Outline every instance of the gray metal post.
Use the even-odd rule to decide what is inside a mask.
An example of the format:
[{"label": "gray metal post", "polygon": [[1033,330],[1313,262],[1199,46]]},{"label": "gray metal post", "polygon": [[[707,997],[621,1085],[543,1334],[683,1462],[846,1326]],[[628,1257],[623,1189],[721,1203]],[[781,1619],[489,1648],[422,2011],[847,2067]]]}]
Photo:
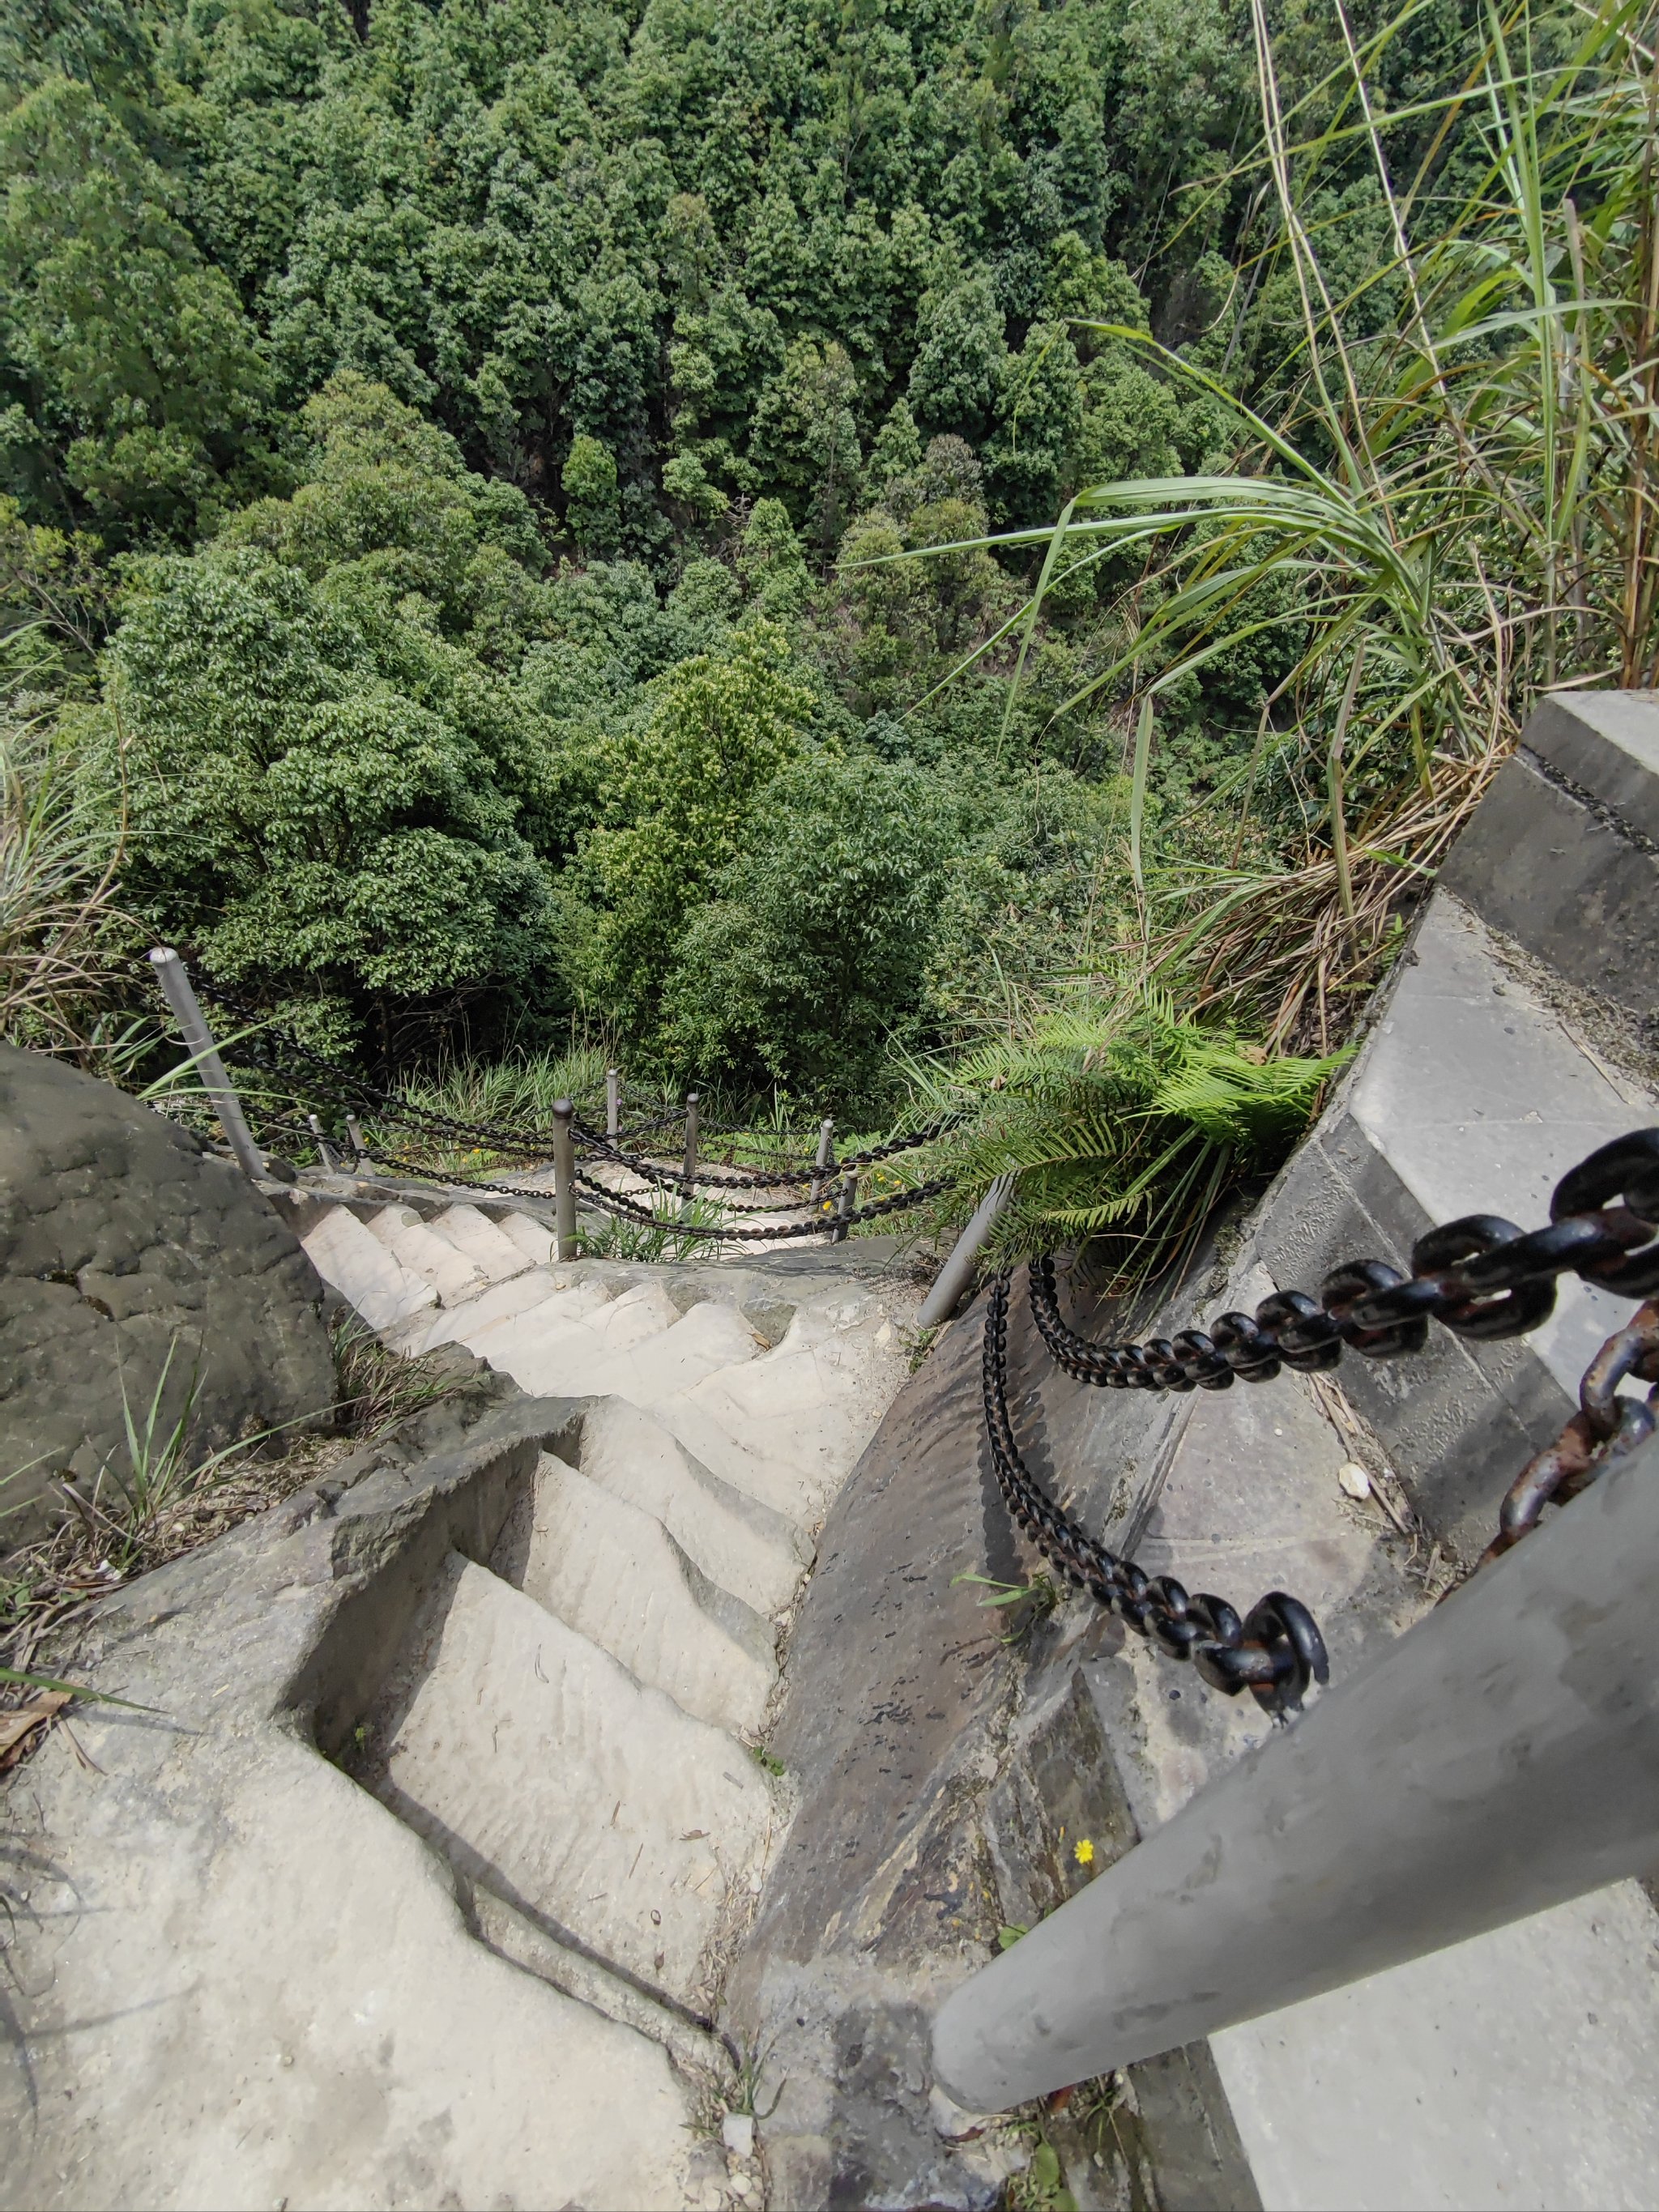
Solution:
[{"label": "gray metal post", "polygon": [[265,1174],[265,1162],[249,1130],[239,1099],[224,1067],[180,957],[172,947],[155,947],[149,953],[161,988],[169,1004],[204,1088],[212,1102],[226,1139],[240,1166],[251,1179],[261,1179]]},{"label": "gray metal post", "polygon": [[1653,1563],[1659,1559],[1659,1440],[1653,1441],[1452,1595],[1375,1660],[1210,1784],[1172,1819],[946,1999],[934,2023],[936,2076],[969,2109],[994,2111],[1184,2044],[1651,1869],[1659,1831],[1659,1609],[1653,1605]]},{"label": "gray metal post", "polygon": [[620,1081],[619,1070],[613,1066],[606,1069],[606,1135],[614,1139],[620,1133]]},{"label": "gray metal post", "polygon": [[949,1318],[970,1284],[978,1252],[1006,1206],[1013,1187],[1013,1176],[1005,1176],[997,1179],[991,1186],[948,1256],[918,1314],[917,1327],[935,1327]]},{"label": "gray metal post", "polygon": [[374,1165],[365,1142],[358,1119],[356,1115],[348,1114],[345,1118],[349,1138],[353,1149],[355,1167],[361,1171],[373,1172]]},{"label": "gray metal post", "polygon": [[816,1158],[817,1172],[811,1186],[811,1200],[815,1206],[821,1201],[828,1171],[833,1155],[834,1117],[826,1116],[822,1120]]},{"label": "gray metal post", "polygon": [[574,1108],[570,1099],[560,1099],[552,1104],[552,1142],[555,1190],[556,1255],[560,1261],[576,1257],[576,1193],[572,1126]]},{"label": "gray metal post", "polygon": [[685,1139],[683,1164],[684,1188],[682,1219],[689,1218],[695,1205],[694,1193],[691,1187],[696,1167],[698,1139],[698,1094],[694,1091],[687,1092],[685,1101]]},{"label": "gray metal post", "polygon": [[855,1171],[843,1177],[837,1208],[836,1227],[832,1241],[837,1243],[845,1241],[848,1232],[848,1218],[854,1206],[859,1177]]},{"label": "gray metal post", "polygon": [[314,1113],[309,1113],[306,1118],[319,1154],[319,1161],[326,1172],[337,1172],[339,1162],[326,1137],[319,1116]]}]

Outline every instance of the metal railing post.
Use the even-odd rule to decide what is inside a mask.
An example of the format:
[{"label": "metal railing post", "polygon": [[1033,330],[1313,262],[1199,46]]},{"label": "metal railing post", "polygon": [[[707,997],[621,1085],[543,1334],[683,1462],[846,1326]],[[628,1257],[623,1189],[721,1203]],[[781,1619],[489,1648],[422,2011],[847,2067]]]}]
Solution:
[{"label": "metal railing post", "polygon": [[574,1103],[567,1098],[556,1101],[551,1107],[556,1229],[556,1257],[562,1261],[576,1257],[576,1194],[573,1132]]},{"label": "metal railing post", "polygon": [[859,1176],[854,1171],[843,1178],[837,1207],[836,1222],[833,1240],[836,1244],[845,1241],[848,1233],[848,1219],[854,1207]]},{"label": "metal railing post", "polygon": [[325,1135],[319,1117],[314,1113],[308,1113],[307,1121],[318,1152],[320,1163],[325,1171],[331,1173],[338,1171],[340,1163]]},{"label": "metal railing post", "polygon": [[825,1116],[821,1122],[816,1159],[817,1172],[811,1185],[811,1201],[815,1206],[821,1201],[828,1171],[833,1159],[834,1117]]},{"label": "metal railing post", "polygon": [[357,1116],[349,1114],[345,1116],[348,1136],[353,1150],[355,1168],[360,1172],[374,1173],[374,1164],[365,1142]]},{"label": "metal railing post", "polygon": [[684,1192],[682,1208],[682,1219],[689,1218],[694,1208],[695,1198],[692,1186],[696,1170],[698,1136],[698,1093],[693,1090],[685,1095],[685,1138],[683,1166]]},{"label": "metal railing post", "polygon": [[179,1026],[187,1049],[206,1093],[210,1098],[228,1143],[240,1168],[252,1179],[262,1179],[266,1174],[265,1159],[252,1137],[238,1097],[229,1079],[179,953],[170,947],[155,947],[149,953],[161,988]]},{"label": "metal railing post", "polygon": [[1014,1183],[1012,1176],[999,1177],[991,1186],[945,1261],[917,1316],[918,1328],[935,1327],[949,1318],[970,1284],[978,1252],[1008,1201]]},{"label": "metal railing post", "polygon": [[1099,2075],[1468,1938],[1651,1868],[1659,1827],[1659,1613],[1652,1601],[1652,1562],[1659,1554],[1659,1440],[1653,1440],[1473,1578],[1364,1668],[1222,1774],[1170,1820],[952,1994],[938,2012],[933,2040],[937,2079],[965,2107],[991,2112]]},{"label": "metal railing post", "polygon": [[620,1130],[620,1074],[618,1069],[613,1066],[606,1069],[606,1134],[613,1140],[618,1136]]}]

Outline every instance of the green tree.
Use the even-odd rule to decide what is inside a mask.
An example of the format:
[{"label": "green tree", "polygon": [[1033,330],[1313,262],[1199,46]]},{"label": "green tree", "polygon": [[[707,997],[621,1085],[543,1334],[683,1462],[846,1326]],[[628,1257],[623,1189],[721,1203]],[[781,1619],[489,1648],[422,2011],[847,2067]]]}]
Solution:
[{"label": "green tree", "polygon": [[24,465],[13,487],[33,503],[60,505],[66,488],[80,494],[106,536],[129,541],[157,532],[180,536],[224,497],[223,477],[258,468],[270,380],[255,332],[226,276],[204,262],[177,212],[178,190],[88,86],[51,76],[21,100],[0,125],[0,173],[9,187],[0,211],[0,393],[45,433],[16,447]]},{"label": "green tree", "polygon": [[665,1020],[670,1053],[686,1073],[727,1075],[746,1087],[776,1083],[830,1110],[868,1109],[880,1091],[883,1055],[891,1037],[911,1036],[924,1002],[939,888],[951,842],[952,817],[933,779],[918,769],[870,758],[801,761],[779,774],[761,796],[749,845],[714,880],[713,900],[690,916],[666,986]]},{"label": "green tree", "polygon": [[767,479],[786,489],[795,516],[826,549],[840,536],[850,505],[856,498],[862,462],[854,407],[858,394],[857,379],[846,350],[835,341],[824,348],[802,338],[787,348],[781,368],[763,392],[755,415],[750,441],[750,457]]},{"label": "green tree", "polygon": [[617,472],[615,457],[598,439],[580,433],[574,438],[560,476],[566,504],[565,522],[584,553],[601,556],[615,550],[618,535]]},{"label": "green tree", "polygon": [[817,702],[793,671],[787,640],[777,627],[761,622],[738,632],[723,650],[687,659],[657,682],[642,725],[619,732],[610,748],[605,780],[607,821],[587,836],[566,897],[580,902],[571,979],[588,1003],[638,1038],[649,1039],[656,1030],[662,992],[687,913],[707,896],[707,886],[745,842],[757,797],[781,766],[806,753]]},{"label": "green tree", "polygon": [[192,948],[210,975],[248,985],[315,1034],[343,1042],[371,1006],[461,994],[533,993],[544,969],[547,877],[518,826],[522,805],[501,770],[512,758],[520,784],[538,734],[534,720],[466,656],[396,612],[388,595],[335,593],[254,546],[228,546],[188,558],[150,558],[136,574],[130,608],[112,650],[111,685],[127,744],[131,811],[127,897],[158,933]]},{"label": "green tree", "polygon": [[784,503],[773,498],[758,501],[745,526],[738,556],[738,568],[761,613],[782,617],[798,611],[806,598],[811,581],[799,541]]}]

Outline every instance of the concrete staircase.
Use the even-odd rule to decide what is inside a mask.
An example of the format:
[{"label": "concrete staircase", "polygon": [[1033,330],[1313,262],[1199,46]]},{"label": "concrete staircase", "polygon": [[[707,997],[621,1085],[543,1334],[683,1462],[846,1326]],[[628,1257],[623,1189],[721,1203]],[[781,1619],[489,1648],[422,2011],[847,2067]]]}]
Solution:
[{"label": "concrete staircase", "polygon": [[538,1399],[585,1401],[572,1439],[542,1453],[484,1559],[450,1549],[420,1599],[346,1762],[355,1778],[448,1862],[498,1948],[612,2016],[658,2041],[708,2084],[730,2068],[708,2034],[730,1950],[751,1917],[772,1845],[793,1809],[790,1785],[757,1757],[780,1682],[780,1650],[823,1513],[906,1373],[902,1287],[810,1273],[775,1284],[752,1268],[681,1270],[554,1261],[550,1231],[530,1212],[433,1199],[385,1201],[362,1193],[306,1200],[301,1240],[324,1279],[395,1348],[410,1357],[458,1345]]}]

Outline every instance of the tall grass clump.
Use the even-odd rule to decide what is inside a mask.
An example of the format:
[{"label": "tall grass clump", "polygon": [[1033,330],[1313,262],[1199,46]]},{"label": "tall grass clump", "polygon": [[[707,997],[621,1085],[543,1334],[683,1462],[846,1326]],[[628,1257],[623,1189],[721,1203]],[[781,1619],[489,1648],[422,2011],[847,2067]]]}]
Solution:
[{"label": "tall grass clump", "polygon": [[[1247,275],[1294,301],[1294,338],[1254,405],[1141,330],[1097,325],[1167,378],[1223,401],[1239,428],[1229,465],[1208,474],[1097,483],[1079,490],[1052,527],[981,542],[1041,550],[1041,570],[1025,604],[980,651],[1018,646],[1022,672],[1053,580],[1104,561],[1133,578],[1119,597],[1124,647],[1055,711],[1066,714],[1104,691],[1133,731],[1125,872],[1139,919],[1138,960],[1126,977],[1057,977],[1048,1008],[953,1072],[965,1117],[950,1148],[969,1182],[1014,1170],[1020,1195],[1004,1244],[1125,1231],[1144,1256],[1175,1249],[1238,1155],[1237,1140],[1143,1073],[1126,1116],[1111,1093],[1152,1022],[1202,1070],[1249,1041],[1286,1076],[1267,1113],[1246,1117],[1253,1142],[1285,1142],[1318,1099],[1316,1079],[1403,936],[1402,912],[1432,876],[1541,690],[1659,682],[1659,252],[1652,7],[1602,3],[1536,20],[1525,4],[1487,10],[1465,79],[1406,115],[1389,114],[1373,92],[1372,64],[1419,8],[1405,9],[1360,44],[1344,19],[1341,71],[1286,112],[1263,0],[1252,0],[1262,135],[1250,160],[1262,211]],[[1147,805],[1165,702],[1270,624],[1294,659],[1264,702],[1250,754],[1152,843]],[[1331,207],[1364,166],[1380,196],[1386,247],[1345,292],[1335,281]],[[1408,137],[1428,148],[1402,175],[1390,155]]]},{"label": "tall grass clump", "polygon": [[[1261,412],[1142,331],[1099,325],[1170,379],[1212,392],[1237,418],[1240,441],[1225,472],[1094,484],[1078,492],[1053,527],[997,541],[1044,548],[1036,587],[994,643],[1018,636],[1023,659],[1052,578],[1079,562],[1133,556],[1123,650],[1057,710],[1066,714],[1103,689],[1129,691],[1135,728],[1128,864],[1144,902],[1146,960],[1188,1005],[1249,1023],[1273,1050],[1297,1040],[1328,1047],[1389,952],[1402,895],[1428,882],[1540,690],[1563,685],[1649,686],[1658,681],[1659,253],[1652,6],[1603,4],[1537,23],[1527,6],[1489,10],[1465,82],[1400,118],[1375,100],[1367,66],[1416,7],[1358,44],[1346,27],[1344,76],[1316,90],[1329,119],[1306,139],[1284,106],[1263,0],[1252,0],[1263,122],[1256,167],[1270,225],[1258,258],[1296,301],[1296,340],[1272,380],[1278,404]],[[1251,758],[1202,801],[1212,849],[1225,818],[1266,830],[1267,860],[1234,833],[1231,858],[1156,866],[1144,853],[1148,770],[1156,756],[1160,702],[1265,626],[1292,623],[1298,651],[1266,702]],[[1393,245],[1345,295],[1329,275],[1330,217],[1310,213],[1317,197],[1353,174],[1356,158],[1370,168]],[[1389,146],[1427,116],[1436,127],[1413,174],[1395,176]]]},{"label": "tall grass clump", "polygon": [[106,1036],[110,1001],[122,978],[125,962],[115,939],[118,876],[122,850],[120,820],[102,788],[92,787],[51,738],[47,717],[13,701],[0,703],[0,1036],[95,1064]]}]

